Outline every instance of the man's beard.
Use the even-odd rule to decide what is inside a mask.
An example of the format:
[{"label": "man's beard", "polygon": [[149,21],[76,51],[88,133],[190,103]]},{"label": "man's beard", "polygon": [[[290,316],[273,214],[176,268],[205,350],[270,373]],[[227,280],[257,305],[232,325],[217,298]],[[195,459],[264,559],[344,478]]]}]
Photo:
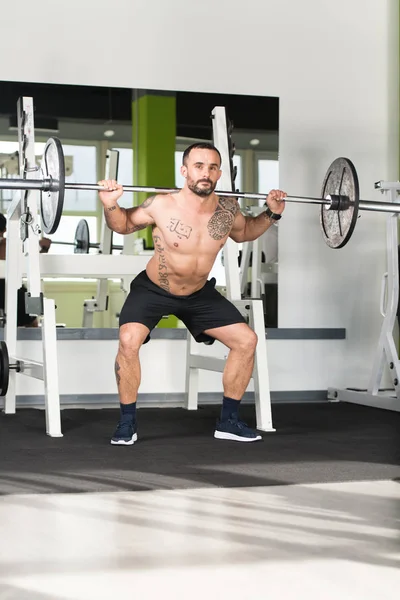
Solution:
[{"label": "man's beard", "polygon": [[[211,195],[213,193],[216,186],[216,182],[214,185],[211,181],[207,180],[201,180],[195,183],[191,182],[189,183],[188,181],[188,187],[192,192],[201,197],[207,197]],[[201,182],[206,182],[210,184],[210,187],[206,188],[201,187],[197,184],[203,183]]]}]

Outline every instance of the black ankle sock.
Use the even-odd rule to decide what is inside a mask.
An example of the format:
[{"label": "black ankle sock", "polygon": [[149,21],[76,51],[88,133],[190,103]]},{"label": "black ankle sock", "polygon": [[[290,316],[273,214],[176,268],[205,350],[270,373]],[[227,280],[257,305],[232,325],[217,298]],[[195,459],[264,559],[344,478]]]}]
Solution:
[{"label": "black ankle sock", "polygon": [[127,415],[131,415],[133,419],[133,421],[136,421],[136,402],[132,402],[134,403],[124,404],[120,403],[120,412],[121,416]]},{"label": "black ankle sock", "polygon": [[240,400],[236,400],[225,396],[223,398],[223,402],[221,410],[221,415],[220,417],[221,421],[227,420],[231,415],[237,416],[240,402]]}]

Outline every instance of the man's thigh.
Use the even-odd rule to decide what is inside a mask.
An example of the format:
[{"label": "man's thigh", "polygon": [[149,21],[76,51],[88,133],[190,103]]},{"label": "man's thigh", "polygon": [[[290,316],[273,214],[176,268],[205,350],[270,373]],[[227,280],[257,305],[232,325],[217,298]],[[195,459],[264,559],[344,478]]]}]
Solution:
[{"label": "man's thigh", "polygon": [[206,332],[210,330],[217,330],[222,329],[224,332],[226,327],[239,324],[246,325],[244,318],[236,307],[216,290],[212,285],[205,293],[200,295],[195,302],[190,302],[187,309],[180,317],[195,339],[199,342],[212,343],[212,340],[218,338],[209,336]]}]

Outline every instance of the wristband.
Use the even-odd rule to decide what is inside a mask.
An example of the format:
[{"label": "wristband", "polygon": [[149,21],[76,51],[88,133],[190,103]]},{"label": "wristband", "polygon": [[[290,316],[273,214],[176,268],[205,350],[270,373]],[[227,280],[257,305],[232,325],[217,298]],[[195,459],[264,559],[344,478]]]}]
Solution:
[{"label": "wristband", "polygon": [[267,206],[265,213],[267,217],[273,220],[277,221],[281,219],[282,215],[278,214],[272,212],[270,208]]}]

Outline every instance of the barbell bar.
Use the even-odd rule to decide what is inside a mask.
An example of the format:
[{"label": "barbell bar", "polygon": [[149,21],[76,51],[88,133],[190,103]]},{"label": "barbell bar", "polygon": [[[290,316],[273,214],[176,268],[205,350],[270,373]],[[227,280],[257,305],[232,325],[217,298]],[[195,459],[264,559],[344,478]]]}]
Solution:
[{"label": "barbell bar", "polygon": [[[297,196],[287,195],[286,202],[316,204],[321,206],[320,223],[325,243],[332,248],[341,248],[348,242],[354,230],[357,221],[359,209],[369,211],[400,213],[400,205],[387,202],[376,202],[360,200],[358,177],[355,167],[349,159],[341,157],[334,160],[328,169],[322,184],[321,197]],[[65,182],[65,169],[63,148],[60,139],[53,137],[48,139],[43,152],[40,168],[40,177],[33,179],[0,179],[0,189],[29,190],[37,190],[41,192],[40,210],[43,230],[50,235],[56,231],[62,214],[65,189],[103,191],[104,187],[94,184]],[[166,194],[179,192],[179,188],[150,187],[145,186],[123,186],[125,192],[140,193]],[[216,194],[222,197],[232,197],[265,201],[267,194],[216,190]]]},{"label": "barbell bar", "polygon": [[[55,240],[52,240],[51,243],[54,244],[59,245],[74,246],[75,248],[75,253],[88,253],[86,252],[81,252],[82,248],[82,246],[77,241],[73,242],[67,242]],[[91,241],[87,247],[88,249],[93,248],[100,248],[100,243],[93,243]],[[124,246],[120,245],[112,245],[111,248],[113,250],[122,250]]]},{"label": "barbell bar", "polygon": [[[94,243],[90,242],[90,238],[89,225],[85,219],[81,219],[78,223],[75,231],[74,238],[74,242],[68,242],[56,240],[52,240],[51,244],[74,246],[74,254],[85,254],[89,253],[89,248],[100,248],[100,243],[98,242]],[[123,250],[123,245],[116,245],[111,243],[110,250]]]},{"label": "barbell bar", "polygon": [[[59,192],[59,187],[57,182],[47,179],[0,179],[0,189],[21,190],[35,190],[43,192]],[[284,201],[296,203],[302,203],[323,205],[331,209],[335,204],[335,200],[344,202],[344,208],[334,209],[335,210],[344,210],[349,207],[350,202],[346,196],[342,196],[336,195],[336,197],[319,198],[308,196],[287,196]],[[363,210],[385,212],[400,213],[400,205],[394,205],[391,203],[359,200],[358,208]],[[172,188],[141,186],[123,186],[124,192],[131,193],[140,193],[171,194],[180,192],[182,188]],[[265,200],[268,194],[233,191],[222,191],[216,190],[215,193],[221,197],[232,197],[251,200]],[[64,190],[103,191],[108,191],[108,188],[97,184],[77,183],[64,183]]]}]

